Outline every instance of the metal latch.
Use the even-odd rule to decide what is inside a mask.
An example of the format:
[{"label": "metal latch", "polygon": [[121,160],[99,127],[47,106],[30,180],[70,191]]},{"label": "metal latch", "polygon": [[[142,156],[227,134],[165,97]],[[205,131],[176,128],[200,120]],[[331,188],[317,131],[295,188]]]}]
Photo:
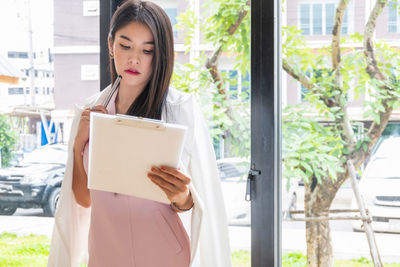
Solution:
[{"label": "metal latch", "polygon": [[252,164],[251,168],[249,171],[247,180],[246,191],[245,200],[247,201],[251,201],[252,184],[257,176],[261,174],[261,171],[259,170],[255,170],[255,166],[256,165]]}]

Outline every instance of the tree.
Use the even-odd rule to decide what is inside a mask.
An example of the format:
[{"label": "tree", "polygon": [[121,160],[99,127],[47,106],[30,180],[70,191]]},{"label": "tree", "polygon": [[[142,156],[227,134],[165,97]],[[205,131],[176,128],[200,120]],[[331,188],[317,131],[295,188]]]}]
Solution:
[{"label": "tree", "polygon": [[0,138],[1,160],[1,166],[6,168],[9,164],[12,157],[12,152],[16,143],[17,139],[15,132],[12,131],[11,126],[6,116],[0,116]]},{"label": "tree", "polygon": [[[349,0],[340,0],[336,9],[331,46],[316,50],[307,47],[298,30],[294,27],[284,27],[283,62],[283,69],[292,77],[308,89],[307,98],[315,116],[307,117],[295,113],[303,107],[288,107],[283,128],[291,143],[284,142],[284,163],[287,177],[301,177],[305,183],[305,217],[326,216],[337,192],[348,176],[346,162],[351,160],[358,169],[365,160],[385,128],[393,110],[400,106],[400,83],[399,52],[383,42],[374,43],[373,35],[377,19],[388,1],[384,0],[377,0],[365,26],[364,35],[356,33],[347,39],[341,36],[342,22]],[[318,222],[306,221],[307,258],[309,266],[333,266],[333,257],[329,221]],[[354,90],[356,96],[368,94],[373,100],[365,103],[365,116],[373,119],[371,126],[364,132],[356,134],[347,110],[347,95],[350,89]],[[350,41],[364,43],[360,48],[349,45]],[[292,129],[300,129],[296,133]],[[356,84],[353,88],[349,85]]]},{"label": "tree", "polygon": [[[398,51],[381,42],[374,44],[373,35],[377,18],[387,3],[387,0],[378,0],[371,12],[363,35],[357,33],[347,38],[342,37],[341,32],[343,16],[350,0],[339,0],[336,11],[331,46],[316,50],[308,48],[297,27],[287,27],[283,29],[284,38],[282,67],[292,77],[308,89],[307,99],[310,105],[304,106],[287,107],[284,111],[283,132],[283,161],[285,178],[298,177],[305,181],[305,217],[314,217],[327,215],[336,193],[348,176],[346,162],[351,160],[357,169],[364,162],[386,126],[392,111],[400,106],[400,66]],[[237,63],[236,67],[244,73],[249,70],[250,37],[249,32],[249,0],[211,0],[206,2],[208,12],[201,21],[205,42],[211,42],[215,49],[211,55],[203,53],[194,64],[177,65],[172,84],[178,89],[198,93],[210,118],[214,137],[221,135],[232,141],[231,147],[236,147],[235,155],[249,155],[248,133],[243,137],[243,130],[248,130],[248,102],[240,100],[247,97],[232,99],[229,91],[224,90],[223,83],[229,77],[223,77],[217,65],[222,52],[234,54]],[[333,258],[329,222],[306,222],[307,255],[309,266],[333,266]],[[366,103],[365,117],[373,117],[373,122],[367,131],[355,134],[354,125],[347,112],[348,94],[350,90],[354,90],[356,97],[367,94],[374,100]],[[188,30],[186,41],[187,48],[193,43],[196,22],[201,19],[190,10],[180,15],[179,26]],[[364,43],[359,47],[351,46],[353,42]],[[234,111],[240,114],[234,116]]]},{"label": "tree", "polygon": [[[239,94],[234,91],[227,90],[225,86],[227,82],[237,87],[237,77],[230,77],[229,73],[223,72],[219,69],[218,63],[223,53],[235,58],[235,69],[244,77],[249,74],[250,66],[250,19],[248,15],[250,8],[248,0],[212,0],[204,2],[206,11],[200,17],[196,17],[194,12],[190,9],[179,15],[177,27],[186,30],[185,45],[189,51],[194,39],[196,24],[201,21],[200,33],[203,33],[204,43],[212,44],[215,50],[211,53],[202,53],[196,60],[194,64],[190,63],[176,66],[172,80],[172,87],[188,92],[193,92],[199,95],[200,101],[209,123],[215,141],[222,137],[225,141],[225,155],[229,156],[248,157],[250,152],[250,121],[249,90]],[[242,84],[243,88],[250,85]]]}]

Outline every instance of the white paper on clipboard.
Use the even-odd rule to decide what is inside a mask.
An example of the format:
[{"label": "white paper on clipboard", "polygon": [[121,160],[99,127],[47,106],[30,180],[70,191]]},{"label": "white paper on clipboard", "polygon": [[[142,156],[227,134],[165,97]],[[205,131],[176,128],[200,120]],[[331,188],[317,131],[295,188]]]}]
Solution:
[{"label": "white paper on clipboard", "polygon": [[123,115],[112,115],[92,112],[90,115],[90,137],[88,171],[88,188],[92,189],[112,192],[130,195],[169,204],[170,202],[163,191],[148,178],[147,175],[152,166],[158,166],[165,165],[173,167],[177,167],[182,153],[186,132],[186,126],[166,123],[156,120],[146,119]]}]

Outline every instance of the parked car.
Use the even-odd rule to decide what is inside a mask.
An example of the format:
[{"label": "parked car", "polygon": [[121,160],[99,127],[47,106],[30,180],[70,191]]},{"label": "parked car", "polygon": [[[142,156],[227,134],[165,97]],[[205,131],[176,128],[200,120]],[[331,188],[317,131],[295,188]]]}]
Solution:
[{"label": "parked car", "polygon": [[54,216],[55,210],[57,206],[60,193],[60,188],[64,174],[67,155],[67,146],[60,144],[47,145],[37,149],[25,155],[23,160],[16,165],[8,168],[4,168],[0,169],[0,215],[13,215],[17,208],[43,208],[45,216]]},{"label": "parked car", "polygon": [[[375,231],[400,233],[400,137],[390,137],[382,141],[371,158],[367,165],[359,183],[359,188],[367,209],[372,218],[372,227]],[[352,221],[353,229],[357,231],[362,231],[362,221]],[[352,208],[358,208],[354,197],[352,203]]]}]

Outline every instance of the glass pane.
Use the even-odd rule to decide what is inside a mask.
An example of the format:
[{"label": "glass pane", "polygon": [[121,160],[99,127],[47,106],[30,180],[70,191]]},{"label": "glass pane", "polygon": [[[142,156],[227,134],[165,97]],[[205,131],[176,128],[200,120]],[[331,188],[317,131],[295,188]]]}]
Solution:
[{"label": "glass pane", "polygon": [[348,34],[348,20],[349,8],[347,8],[344,14],[342,26],[342,34]]},{"label": "glass pane", "polygon": [[327,4],[325,5],[326,9],[326,33],[327,35],[331,35],[332,33],[334,20],[335,10],[335,4]]},{"label": "glass pane", "polygon": [[[286,15],[284,14],[282,46],[283,67],[282,84],[282,230],[282,266],[355,266],[362,261],[371,266],[370,251],[365,238],[360,244],[356,241],[361,233],[365,237],[363,222],[349,212],[357,208],[346,163],[349,158],[355,162],[355,158],[359,158],[356,176],[364,203],[371,217],[371,222],[383,265],[392,261],[388,251],[397,244],[400,226],[399,208],[400,198],[399,192],[400,180],[399,156],[400,144],[400,123],[391,117],[386,129],[379,129],[384,132],[378,139],[373,130],[378,119],[375,113],[366,113],[364,108],[369,101],[376,102],[378,97],[365,90],[364,83],[368,84],[375,79],[369,76],[365,67],[358,64],[356,56],[364,56],[358,45],[345,37],[354,32],[364,33],[365,25],[356,22],[371,15],[373,4],[366,9],[365,4],[370,1],[351,1],[344,12],[341,43],[347,43],[340,55],[341,71],[339,75],[341,83],[338,87],[333,81],[339,77],[332,70],[332,29],[338,1],[285,0]],[[387,56],[378,56],[376,60],[393,84],[398,82],[399,70],[397,45],[393,43],[393,34],[385,35],[383,31],[398,32],[398,5],[399,1],[390,0],[388,9],[379,14],[375,32],[381,31],[380,41],[387,42],[387,46],[373,48],[375,53]],[[344,110],[331,103],[338,99],[343,107],[347,107],[348,125],[347,133],[351,133],[358,148],[344,144],[343,127],[338,131],[336,115]],[[311,13],[313,37],[303,36],[298,32],[303,25],[298,22],[308,13],[307,4],[312,5]],[[323,36],[315,35],[320,18],[318,13],[321,3],[323,8]],[[311,73],[310,85],[311,93],[305,86],[299,85],[299,80],[308,75],[307,70]],[[371,150],[362,142],[377,143]],[[323,203],[329,193],[333,193],[331,201]],[[365,36],[359,35],[361,44]],[[361,254],[361,244],[366,246]],[[367,259],[360,259],[363,252]],[[342,166],[344,171],[340,170],[337,166]],[[293,10],[299,10],[297,15]],[[354,157],[354,153],[361,153]],[[327,216],[332,218],[320,218]]]},{"label": "glass pane", "polygon": [[164,8],[165,11],[170,19],[173,28],[174,36],[175,37],[177,37],[178,32],[175,28],[175,26],[177,23],[177,16],[178,12],[177,8]]},{"label": "glass pane", "polygon": [[397,7],[397,3],[395,2],[390,2],[389,5],[388,25],[388,31],[391,32],[397,32],[397,18],[398,14]]},{"label": "glass pane", "polygon": [[300,84],[301,88],[301,102],[305,102],[306,101],[305,98],[309,91],[304,85]]},{"label": "glass pane", "polygon": [[[203,6],[201,1],[199,10],[195,10],[197,1],[192,1],[194,5],[182,11],[178,8],[177,30],[179,29],[178,36],[175,40],[175,56],[176,62],[174,74],[172,81],[172,87],[194,94],[197,98],[206,120],[217,159],[217,164],[228,222],[233,266],[250,266],[250,202],[245,201],[246,183],[246,175],[249,170],[250,136],[250,100],[249,95],[251,90],[249,65],[250,47],[250,16],[249,12],[232,37],[219,30],[222,25],[228,27],[237,20],[237,6],[232,6],[232,2],[217,2],[209,1]],[[228,40],[230,46],[223,46],[223,50],[213,71],[205,68],[206,62],[212,58],[214,51],[207,50],[206,46],[220,39]],[[184,46],[187,50],[187,54],[182,48],[178,50],[178,46]],[[200,21],[196,23],[197,15],[200,14]],[[177,1],[175,5],[179,6],[183,2]],[[167,8],[172,8],[170,2]]]},{"label": "glass pane", "polygon": [[322,4],[314,4],[312,5],[313,11],[313,35],[321,35],[322,33]]},{"label": "glass pane", "polygon": [[309,35],[310,33],[310,5],[308,4],[300,4],[300,29],[303,30],[302,34],[305,35]]}]

